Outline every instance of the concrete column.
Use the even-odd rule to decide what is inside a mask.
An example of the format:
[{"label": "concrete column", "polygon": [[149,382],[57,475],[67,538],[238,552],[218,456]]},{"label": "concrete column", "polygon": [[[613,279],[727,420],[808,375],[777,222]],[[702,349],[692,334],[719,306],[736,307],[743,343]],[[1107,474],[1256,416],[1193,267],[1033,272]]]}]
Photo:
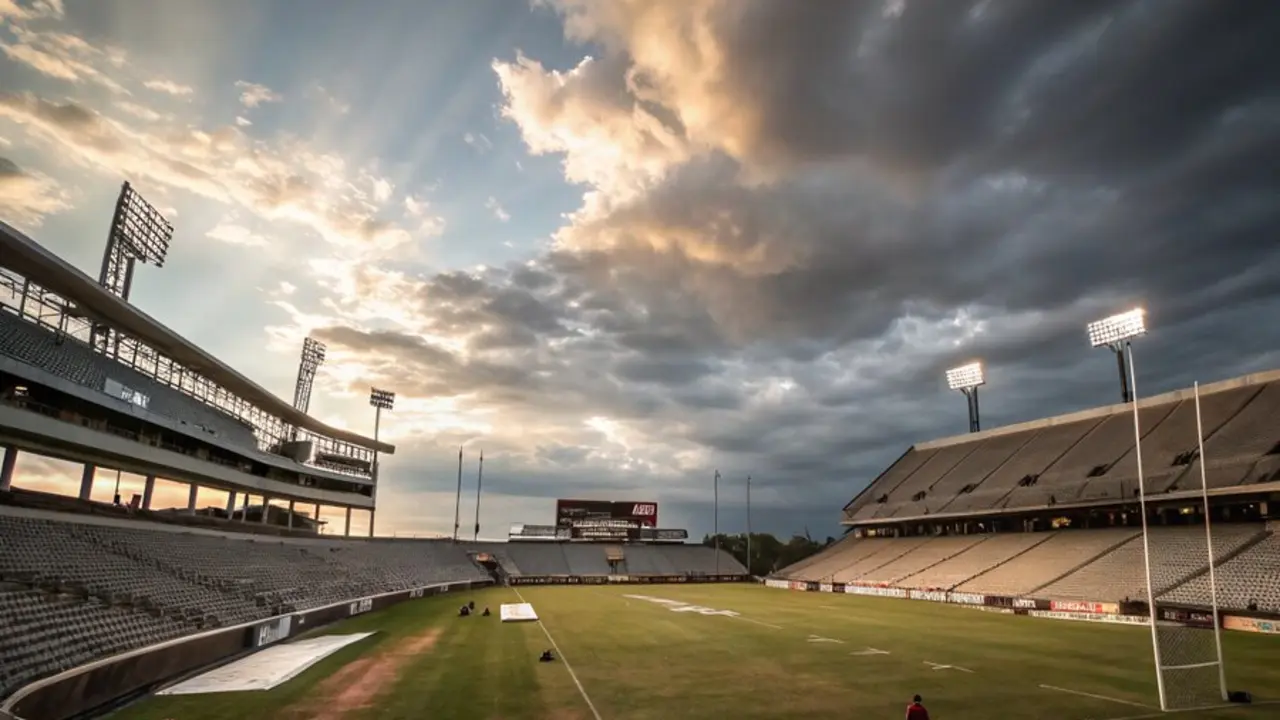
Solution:
[{"label": "concrete column", "polygon": [[319,534],[321,529],[320,522],[320,504],[316,503],[314,507],[313,521],[314,521],[317,534]]},{"label": "concrete column", "polygon": [[79,499],[84,500],[89,500],[91,495],[96,466],[92,464],[85,464],[83,467],[81,482],[79,493]]},{"label": "concrete column", "polygon": [[16,447],[6,446],[3,450],[4,452],[3,457],[0,461],[0,491],[9,491],[11,487],[12,479],[18,451]]},{"label": "concrete column", "polygon": [[151,506],[156,478],[155,474],[148,474],[145,479],[144,490],[142,502],[142,510],[150,510]]},{"label": "concrete column", "polygon": [[189,495],[187,510],[188,514],[195,514],[199,486],[195,484],[190,484]]},{"label": "concrete column", "polygon": [[244,503],[242,507],[241,516],[241,521],[242,523],[247,521],[247,514],[248,508],[250,501],[250,495],[247,493],[245,493],[244,498]]},{"label": "concrete column", "polygon": [[237,492],[231,490],[226,505],[226,512],[229,518],[233,517],[236,507]]},{"label": "concrete column", "polygon": [[345,517],[344,536],[349,536],[350,531],[351,511],[351,507],[346,507]]},{"label": "concrete column", "polygon": [[368,535],[369,537],[373,537],[374,535],[375,510],[371,508],[370,513]]},{"label": "concrete column", "polygon": [[263,509],[262,514],[260,520],[260,524],[267,524],[267,519],[269,504],[269,498],[264,495],[263,498]]},{"label": "concrete column", "polygon": [[288,529],[293,529],[293,521],[295,504],[295,500],[290,500],[288,505],[287,524]]}]

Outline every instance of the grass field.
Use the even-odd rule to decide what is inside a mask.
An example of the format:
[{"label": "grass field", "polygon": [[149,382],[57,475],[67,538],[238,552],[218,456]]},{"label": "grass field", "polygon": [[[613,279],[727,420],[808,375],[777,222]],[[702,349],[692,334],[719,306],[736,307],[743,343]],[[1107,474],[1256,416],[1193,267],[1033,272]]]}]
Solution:
[{"label": "grass field", "polygon": [[[113,715],[119,719],[432,718],[611,720],[618,718],[664,720],[728,718],[900,718],[911,694],[922,693],[933,717],[942,720],[1073,720],[1159,717],[1146,628],[999,615],[925,602],[775,590],[743,585],[521,587],[544,623],[501,624],[496,616],[499,603],[518,601],[515,589],[499,588],[410,602],[318,630],[323,634],[376,630],[378,634],[337,653],[272,691],[148,698]],[[1280,637],[1224,633],[1230,687],[1251,690],[1257,701],[1280,697]],[[1261,705],[1172,715],[1176,718],[1280,718],[1280,705]],[[738,612],[738,618],[681,611],[627,595],[642,595]],[[456,618],[456,608],[467,598],[493,609],[494,617]],[[563,653],[557,663],[539,664],[535,657],[551,645],[543,626]],[[870,647],[889,654],[864,654]]]}]

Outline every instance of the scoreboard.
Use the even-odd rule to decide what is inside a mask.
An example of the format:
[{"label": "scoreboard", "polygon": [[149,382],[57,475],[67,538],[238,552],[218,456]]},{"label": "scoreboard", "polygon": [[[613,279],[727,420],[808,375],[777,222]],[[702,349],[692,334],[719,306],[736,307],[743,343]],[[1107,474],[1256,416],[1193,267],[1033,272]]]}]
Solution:
[{"label": "scoreboard", "polygon": [[556,506],[556,523],[557,527],[586,528],[653,528],[657,527],[658,507],[656,502],[605,501],[558,499]]}]

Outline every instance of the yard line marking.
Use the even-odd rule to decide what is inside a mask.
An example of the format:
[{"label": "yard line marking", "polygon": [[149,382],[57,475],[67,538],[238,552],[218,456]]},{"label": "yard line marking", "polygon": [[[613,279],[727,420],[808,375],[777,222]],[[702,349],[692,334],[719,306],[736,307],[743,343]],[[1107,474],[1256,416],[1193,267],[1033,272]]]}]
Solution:
[{"label": "yard line marking", "polygon": [[[590,710],[595,720],[602,720],[601,715],[588,695],[584,687],[563,653],[545,625],[540,617],[536,622],[549,640],[560,659]],[[512,588],[522,603],[527,602],[516,587],[512,586]]]},{"label": "yard line marking", "polygon": [[736,619],[754,623],[763,626],[779,630],[784,629],[783,627],[739,615],[725,617],[732,617]]},{"label": "yard line marking", "polygon": [[1245,711],[1252,706],[1280,704],[1280,700],[1271,700],[1269,701],[1256,701],[1250,704],[1230,703],[1193,708],[1177,709],[1141,715],[1127,716],[1115,718],[1109,718],[1106,720],[1151,720],[1178,713],[1199,712],[1216,709],[1228,709],[1237,708]]},{"label": "yard line marking", "polygon": [[1039,684],[1040,688],[1101,700],[1147,709],[1154,709],[1154,706],[1113,697],[1076,690],[1069,689],[1045,684]]},{"label": "yard line marking", "polygon": [[869,647],[864,650],[860,651],[851,652],[850,655],[855,656],[884,655],[892,654],[888,651],[885,651],[870,647]]},{"label": "yard line marking", "polygon": [[934,670],[943,670],[952,669],[960,671],[971,674],[975,671],[959,666],[935,663],[928,661],[923,661],[923,664],[928,665]]}]

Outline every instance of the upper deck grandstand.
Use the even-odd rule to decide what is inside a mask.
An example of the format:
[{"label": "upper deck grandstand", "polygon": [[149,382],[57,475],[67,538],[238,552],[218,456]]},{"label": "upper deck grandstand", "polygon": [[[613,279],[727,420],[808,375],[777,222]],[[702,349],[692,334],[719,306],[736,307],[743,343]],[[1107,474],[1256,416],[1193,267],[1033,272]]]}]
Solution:
[{"label": "upper deck grandstand", "polygon": [[[289,512],[278,515],[280,523],[293,526],[295,502],[315,508],[305,523],[312,528],[322,505],[346,508],[349,531],[351,508],[374,512],[377,456],[394,452],[394,446],[324,424],[307,414],[311,375],[301,371],[294,405],[284,401],[127,302],[135,262],[162,262],[168,239],[168,224],[126,184],[121,195],[99,278],[95,280],[4,223],[0,223],[0,440],[5,452],[0,472],[0,488],[10,488],[18,450],[84,463],[80,499],[88,499],[97,465],[146,475],[147,488],[137,505],[149,511],[155,477],[186,483],[191,487],[189,510],[194,514],[197,487],[215,488],[231,493],[225,512],[233,513],[239,493],[247,510],[249,495],[289,503]],[[276,522],[276,514],[259,510],[257,519]]]}]

